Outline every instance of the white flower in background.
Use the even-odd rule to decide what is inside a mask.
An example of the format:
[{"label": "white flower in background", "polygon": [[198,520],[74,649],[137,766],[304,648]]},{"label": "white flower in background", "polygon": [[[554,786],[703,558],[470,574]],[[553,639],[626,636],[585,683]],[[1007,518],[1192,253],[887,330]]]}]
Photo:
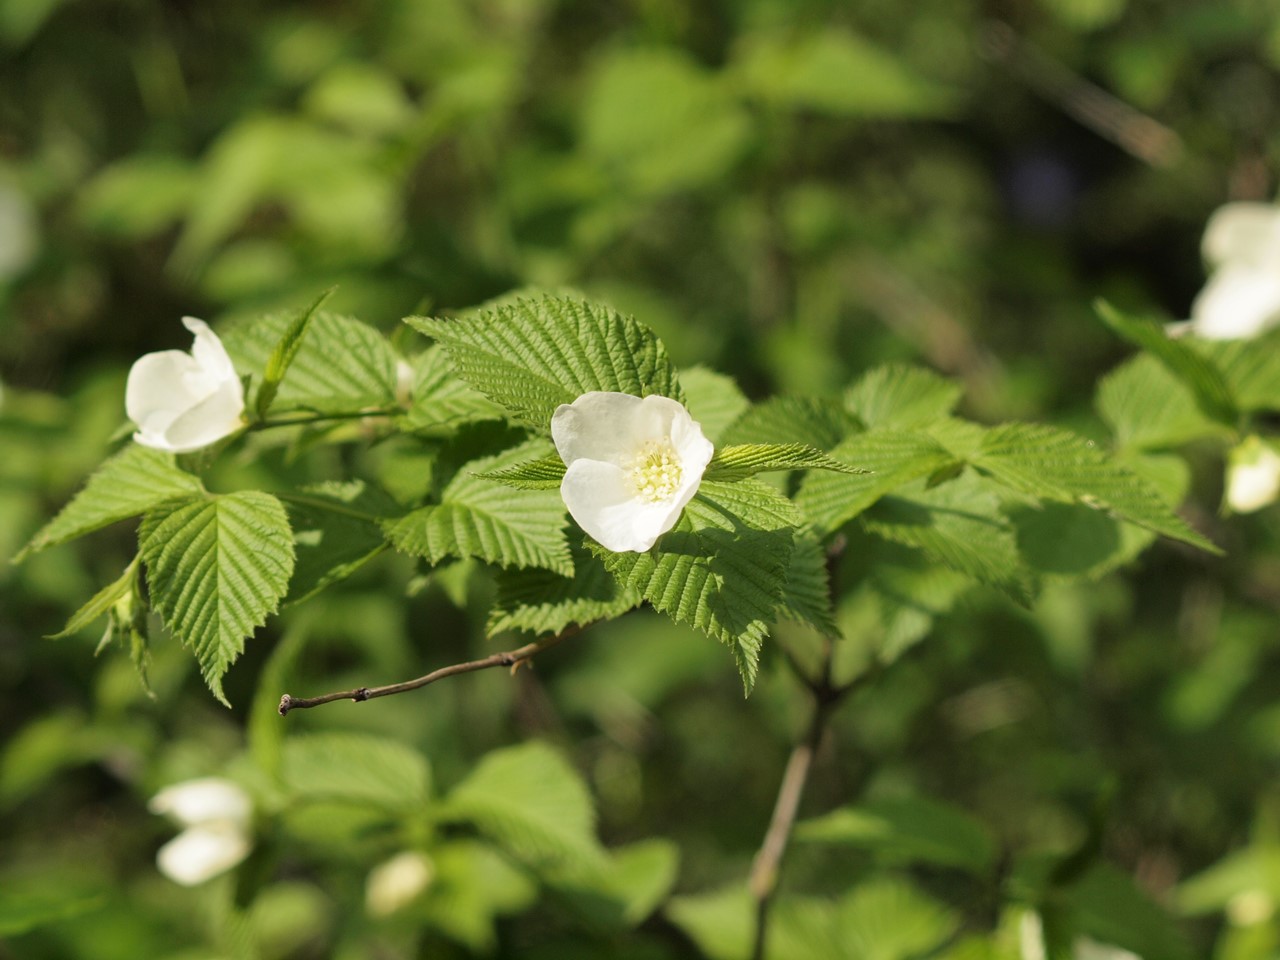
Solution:
[{"label": "white flower in background", "polygon": [[209,445],[233,433],[243,425],[244,395],[243,386],[221,341],[203,321],[185,316],[182,323],[196,336],[191,353],[174,350],[146,354],[133,364],[126,385],[126,414],[139,428],[133,438],[146,446],[177,453],[193,451]]},{"label": "white flower in background", "polygon": [[186,828],[176,837],[161,847],[157,854],[157,864],[161,872],[174,881],[185,886],[197,885],[232,868],[245,859],[252,847],[250,828],[252,802],[244,790],[229,780],[211,777],[182,782],[163,789],[151,799],[147,809],[156,814],[167,815]]},{"label": "white flower in background", "polygon": [[554,443],[567,468],[560,490],[572,518],[604,547],[617,552],[649,550],[660,535],[671,529],[697,490],[714,450],[686,409],[676,401],[659,395],[640,398],[622,393],[593,391],[557,408],[550,424]]},{"label": "white flower in background", "polygon": [[[1022,960],[1046,960],[1048,952],[1045,944],[1042,919],[1039,914],[1033,911],[1027,911],[1022,915],[1019,929],[1020,941],[1020,952]],[[1072,942],[1071,960],[1142,960],[1139,956],[1131,951],[1109,944],[1105,944],[1084,936],[1078,936]]]},{"label": "white flower in background", "polygon": [[434,867],[430,859],[421,853],[407,851],[396,855],[371,870],[366,881],[366,909],[371,916],[384,917],[393,914],[409,904],[425,890],[434,878]]},{"label": "white flower in background", "polygon": [[1280,496],[1280,454],[1255,435],[1247,438],[1230,452],[1228,457],[1226,479],[1225,502],[1234,513],[1246,513],[1258,510],[1276,501]]},{"label": "white flower in background", "polygon": [[1189,332],[1206,339],[1241,339],[1253,337],[1280,323],[1280,205],[1241,202],[1228,204],[1218,209],[1209,220],[1202,241],[1202,254],[1213,272],[1208,282],[1192,304]]}]

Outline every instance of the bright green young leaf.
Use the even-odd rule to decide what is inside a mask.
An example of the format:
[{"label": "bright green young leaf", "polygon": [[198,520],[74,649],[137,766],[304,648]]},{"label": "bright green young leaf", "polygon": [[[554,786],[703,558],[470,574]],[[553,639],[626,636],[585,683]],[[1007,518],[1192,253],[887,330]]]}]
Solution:
[{"label": "bright green young leaf", "polygon": [[1162,325],[1153,320],[1125,315],[1104,301],[1099,300],[1095,305],[1099,315],[1107,326],[1124,339],[1147,351],[1157,359],[1181,382],[1191,391],[1204,415],[1232,427],[1238,418],[1237,406],[1222,372],[1212,363],[1185,342],[1170,338]]},{"label": "bright green young leaf", "polygon": [[796,841],[855,846],[871,850],[894,863],[924,863],[961,868],[979,875],[984,875],[995,861],[996,845],[985,826],[958,806],[919,796],[904,796],[869,801],[855,806],[845,807],[820,817],[797,824],[795,834]]},{"label": "bright green young leaf", "polygon": [[135,556],[120,578],[103,588],[81,607],[70,617],[62,631],[48,636],[48,639],[62,639],[71,635],[92,623],[104,615],[135,588],[139,558]]},{"label": "bright green young leaf", "polygon": [[[275,411],[311,410],[329,413],[348,413],[368,408],[389,409],[397,404],[397,355],[384,335],[356,319],[320,310],[311,316],[302,339],[295,344],[296,351],[271,405]],[[297,319],[296,313],[283,312],[236,324],[222,338],[239,374],[251,374],[265,370]]]},{"label": "bright green young leaf", "polygon": [[926,955],[936,949],[957,930],[961,922],[959,914],[923,893],[903,879],[881,877],[862,884],[845,895],[837,905],[837,927],[840,932],[839,941],[850,955],[869,960],[905,960]]},{"label": "bright green young leaf", "polygon": [[453,320],[409,318],[406,322],[443,345],[460,376],[533,429],[547,435],[555,409],[590,391],[620,392],[638,396],[658,394],[683,402],[683,395],[664,346],[649,329],[605,306],[559,296],[543,296],[536,299],[520,299]]},{"label": "bright green young leaf", "polygon": [[724,433],[750,406],[749,402],[731,377],[702,366],[695,366],[679,371],[679,382],[686,398],[685,403],[693,419],[698,422],[705,437],[717,445]]},{"label": "bright green young leaf", "polygon": [[727,482],[741,480],[761,472],[820,469],[846,474],[865,474],[866,470],[834,459],[816,448],[803,444],[737,444],[718,448],[705,473],[705,478]]},{"label": "bright green young leaf", "polygon": [[711,72],[676,47],[651,45],[639,47],[620,46],[600,59],[588,83],[581,121],[582,149],[627,191],[637,194],[651,195],[708,185],[725,175],[746,146],[750,130],[750,117]]},{"label": "bright green young leaf", "polygon": [[331,585],[348,577],[387,548],[388,544],[382,527],[383,523],[403,512],[390,497],[357,480],[344,483],[329,483],[302,489],[299,493],[282,497],[288,507],[295,539],[296,564],[290,584],[286,605],[299,603]]},{"label": "bright green young leaf", "polygon": [[731,69],[745,93],[768,104],[788,109],[820,112],[841,117],[882,117],[899,118],[945,115],[952,107],[948,91],[919,77],[891,53],[848,31],[829,28],[798,35],[779,31],[762,32],[739,43]]},{"label": "bright green young leaf", "polygon": [[558,490],[566,471],[565,465],[559,454],[552,454],[545,457],[517,464],[499,470],[476,474],[480,478],[518,489],[531,490]]},{"label": "bright green young leaf", "polygon": [[1123,448],[1152,449],[1175,446],[1204,436],[1221,429],[1201,412],[1191,391],[1158,360],[1149,354],[1140,354],[1110,373],[1100,382],[1097,393],[1097,410],[1115,435],[1117,445]]},{"label": "bright green young leaf", "polygon": [[809,625],[820,632],[832,637],[840,637],[840,631],[835,622],[833,604],[826,552],[821,542],[811,531],[803,530],[796,533],[786,581],[777,614]]},{"label": "bright green young leaf", "polygon": [[309,326],[318,309],[332,294],[337,287],[331,287],[318,296],[310,305],[293,316],[268,357],[263,376],[256,398],[256,410],[259,418],[265,417],[277,394],[280,384],[301,348]]},{"label": "bright green young leaf", "polygon": [[887,365],[868,371],[845,392],[845,405],[870,429],[917,429],[948,417],[961,397],[961,388],[956,384],[920,367],[901,365]]},{"label": "bright green young leaf", "polygon": [[589,542],[617,580],[678,622],[688,623],[731,647],[748,694],[754,684],[760,646],[774,617],[787,580],[792,548],[792,534],[798,519],[793,503],[754,480],[731,484],[705,480],[673,529],[661,537],[652,551],[615,553]]},{"label": "bright green young leaf", "polygon": [[389,738],[357,733],[327,732],[296,735],[286,739],[283,748],[281,775],[283,783],[295,802],[337,802],[358,805],[370,805],[393,811],[418,812],[429,801],[431,788],[430,768],[425,757],[415,749]]},{"label": "bright green young leaf", "polygon": [[612,577],[599,560],[584,549],[575,547],[572,553],[574,573],[571,579],[543,569],[503,570],[497,576],[497,596],[488,620],[487,633],[491,636],[504,630],[521,630],[537,635],[555,635],[572,624],[582,625],[619,616],[638,605],[641,599],[637,593],[622,586]]},{"label": "bright green young leaf", "polygon": [[883,498],[860,517],[864,528],[881,537],[922,550],[932,559],[1002,590],[1024,605],[1030,602],[1030,590],[1017,547],[1013,526],[1003,512],[993,484],[970,473],[933,488],[924,488],[917,482]]},{"label": "bright green young leaf", "polygon": [[871,472],[854,476],[822,472],[807,475],[796,499],[807,521],[824,531],[833,531],[869,507],[884,495],[920,477],[926,476],[954,461],[951,454],[933,439],[925,434],[894,431],[872,431],[853,435],[830,452],[834,459]]},{"label": "bright green young leaf", "polygon": [[535,439],[497,455],[477,460],[462,469],[441,493],[441,502],[423,507],[385,525],[385,531],[399,551],[424,558],[434,565],[446,557],[473,557],[504,567],[540,567],[571,578],[573,567],[565,534],[565,506],[557,490],[513,490],[478,475],[500,471],[545,454],[549,444]]},{"label": "bright green young leaf", "polygon": [[205,681],[217,699],[226,704],[220,679],[244,649],[244,640],[274,612],[285,592],[294,567],[293,537],[285,509],[275,497],[258,491],[244,491],[223,496],[170,501],[148,512],[140,528],[139,542],[152,604],[167,628],[195,653]]},{"label": "bright green young leaf", "polygon": [[1223,373],[1229,389],[1239,408],[1244,411],[1280,410],[1280,328],[1274,328],[1259,336],[1245,340],[1221,341],[1187,340],[1187,344]]},{"label": "bright green young leaf", "polygon": [[118,454],[105,462],[89,479],[85,486],[55,518],[43,527],[14,559],[17,563],[30,553],[71,540],[112,523],[141,514],[165,500],[202,492],[203,488],[198,478],[175,467],[173,455],[131,443]]},{"label": "bright green young leaf", "polygon": [[1009,424],[989,429],[980,450],[971,462],[995,481],[1018,492],[1042,499],[1085,504],[1109,511],[1126,520],[1163,535],[1217,554],[1221,551],[1172,512],[1153,485],[1098,450],[1093,443],[1067,431],[1045,425]]},{"label": "bright green young leaf", "polygon": [[410,407],[401,422],[405,430],[426,435],[448,434],[462,424],[484,420],[499,419],[502,415],[501,408],[455,374],[444,348],[437,344],[430,346],[414,359]]},{"label": "bright green young leaf", "polygon": [[790,396],[781,396],[772,398],[750,407],[725,433],[723,440],[727,443],[802,443],[828,452],[861,426],[859,421],[836,400],[821,398]]},{"label": "bright green young leaf", "polygon": [[447,795],[436,814],[442,822],[467,822],[517,858],[538,868],[563,868],[593,872],[603,871],[607,861],[595,835],[595,810],[589,793],[579,774],[553,748],[537,741],[491,752]]}]

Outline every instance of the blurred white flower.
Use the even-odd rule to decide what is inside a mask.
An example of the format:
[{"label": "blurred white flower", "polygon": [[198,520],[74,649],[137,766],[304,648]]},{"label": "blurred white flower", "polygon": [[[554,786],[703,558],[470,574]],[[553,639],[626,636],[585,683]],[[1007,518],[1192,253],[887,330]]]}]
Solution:
[{"label": "blurred white flower", "polygon": [[233,433],[243,425],[244,395],[243,386],[221,341],[203,321],[184,316],[182,323],[196,336],[191,352],[172,350],[146,354],[132,365],[126,387],[126,409],[128,417],[140,427],[133,437],[140,444],[172,452],[189,452],[209,445]]},{"label": "blurred white flower", "polygon": [[614,551],[647,551],[660,535],[671,529],[697,490],[715,449],[685,408],[675,400],[659,396],[640,398],[622,393],[593,391],[557,408],[550,424],[554,443],[567,468],[560,488],[563,500],[575,521],[603,546]]},{"label": "blurred white flower", "polygon": [[245,791],[232,781],[211,777],[181,782],[163,789],[151,799],[147,808],[153,813],[169,816],[186,828],[176,837],[161,847],[157,854],[157,864],[161,872],[183,886],[197,885],[232,868],[245,859],[253,846],[249,828],[253,805]]},{"label": "blurred white flower", "polygon": [[396,380],[396,401],[400,406],[407,407],[411,405],[415,374],[413,366],[406,359],[398,359],[395,366]]},{"label": "blurred white flower", "polygon": [[1229,453],[1227,465],[1225,499],[1227,506],[1236,513],[1246,513],[1258,510],[1276,501],[1280,496],[1280,454],[1256,435],[1251,435]]},{"label": "blurred white flower", "polygon": [[376,917],[384,917],[396,912],[410,903],[428,887],[434,877],[434,868],[430,859],[421,853],[407,851],[396,855],[371,870],[366,881],[366,908],[369,914]]},{"label": "blurred white flower", "polygon": [[[1020,952],[1022,960],[1046,960],[1047,953],[1044,936],[1042,919],[1038,913],[1029,910],[1022,915],[1019,929],[1020,941]],[[1139,956],[1131,951],[1109,944],[1104,944],[1084,936],[1074,938],[1071,952],[1072,960],[1142,960]]]},{"label": "blurred white flower", "polygon": [[1190,332],[1205,339],[1240,339],[1253,337],[1280,323],[1280,205],[1241,202],[1227,204],[1216,211],[1209,220],[1202,241],[1202,253],[1212,272],[1208,282],[1192,304]]}]

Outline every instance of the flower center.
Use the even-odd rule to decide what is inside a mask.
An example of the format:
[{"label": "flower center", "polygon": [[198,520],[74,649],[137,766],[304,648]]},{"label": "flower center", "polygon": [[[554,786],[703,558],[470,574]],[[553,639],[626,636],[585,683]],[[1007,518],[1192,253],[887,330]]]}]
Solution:
[{"label": "flower center", "polygon": [[676,491],[681,481],[682,471],[679,459],[669,440],[649,441],[639,450],[626,467],[628,482],[635,497],[645,502],[656,503],[669,499]]}]

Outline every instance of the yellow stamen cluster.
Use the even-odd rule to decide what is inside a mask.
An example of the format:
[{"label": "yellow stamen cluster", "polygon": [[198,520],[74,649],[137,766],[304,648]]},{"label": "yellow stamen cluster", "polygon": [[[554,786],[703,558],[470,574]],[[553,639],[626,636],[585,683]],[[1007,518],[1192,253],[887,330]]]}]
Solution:
[{"label": "yellow stamen cluster", "polygon": [[675,493],[681,481],[682,471],[679,459],[670,441],[665,439],[660,441],[648,441],[626,466],[628,481],[634,496],[646,502],[655,503],[668,499]]}]

